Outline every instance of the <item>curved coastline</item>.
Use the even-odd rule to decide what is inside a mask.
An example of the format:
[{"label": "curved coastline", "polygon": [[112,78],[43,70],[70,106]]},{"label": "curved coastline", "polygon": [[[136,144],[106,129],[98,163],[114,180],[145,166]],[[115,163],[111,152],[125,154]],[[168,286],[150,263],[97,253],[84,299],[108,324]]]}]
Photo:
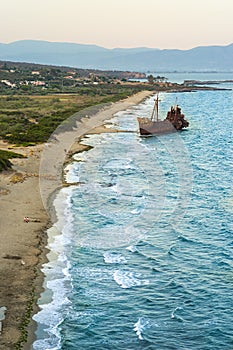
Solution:
[{"label": "curved coastline", "polygon": [[[63,166],[75,152],[83,151],[78,141],[88,133],[99,133],[107,131],[102,125],[116,113],[139,103],[154,93],[154,91],[143,91],[111,105],[89,108],[90,113],[85,116],[73,116],[77,126],[67,130],[63,130],[55,136],[62,142],[55,142],[56,146],[50,154],[49,165],[49,173],[45,174],[42,164],[43,156],[46,144],[26,148],[22,147],[17,148],[17,152],[24,154],[28,157],[22,160],[17,158],[13,162],[14,166],[12,171],[0,174],[1,204],[0,217],[2,241],[0,248],[0,256],[1,260],[0,271],[2,286],[0,293],[1,307],[7,307],[6,317],[2,322],[3,327],[0,336],[0,348],[10,349],[16,346],[20,349],[27,339],[24,349],[31,349],[36,325],[31,319],[32,314],[37,313],[38,307],[36,303],[43,289],[44,276],[41,270],[42,266],[47,260],[48,249],[46,248],[47,242],[47,229],[57,222],[53,202],[59,189],[63,186]],[[24,174],[17,181],[13,182],[12,177],[19,173]],[[3,149],[13,147],[1,141],[0,148]],[[27,216],[33,219],[27,224],[22,219]],[[34,223],[34,219],[39,220]]]}]

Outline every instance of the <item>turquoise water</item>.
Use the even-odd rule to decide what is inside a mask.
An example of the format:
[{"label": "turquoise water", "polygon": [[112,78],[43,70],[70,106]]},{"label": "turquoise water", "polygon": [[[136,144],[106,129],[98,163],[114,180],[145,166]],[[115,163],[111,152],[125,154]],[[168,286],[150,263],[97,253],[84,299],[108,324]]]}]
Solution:
[{"label": "turquoise water", "polygon": [[88,136],[82,142],[95,147],[89,151],[77,154],[74,161],[67,169],[67,181],[82,183],[61,190],[55,201],[59,221],[50,230],[50,261],[44,268],[46,289],[39,302],[41,310],[34,318],[38,322],[37,338],[33,349],[138,350],[142,349],[171,350],[228,350],[233,348],[233,300],[233,190],[232,186],[233,134],[233,106],[232,91],[160,94],[162,115],[177,100],[190,123],[189,129],[181,133],[143,139],[138,136],[136,116],[150,114],[153,103],[153,97],[126,111],[118,113],[108,124],[111,128],[121,128],[122,132]]}]

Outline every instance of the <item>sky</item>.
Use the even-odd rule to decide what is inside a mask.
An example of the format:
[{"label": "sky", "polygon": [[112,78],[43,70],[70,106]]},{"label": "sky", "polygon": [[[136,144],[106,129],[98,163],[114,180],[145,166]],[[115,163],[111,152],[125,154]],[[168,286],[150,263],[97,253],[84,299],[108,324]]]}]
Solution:
[{"label": "sky", "polygon": [[233,42],[233,0],[36,0],[1,0],[0,25],[0,43],[7,43],[15,41],[28,39],[61,42],[70,42],[84,44],[93,44],[108,48],[117,48],[147,47],[165,49],[189,49],[197,46],[214,45],[227,45]]}]

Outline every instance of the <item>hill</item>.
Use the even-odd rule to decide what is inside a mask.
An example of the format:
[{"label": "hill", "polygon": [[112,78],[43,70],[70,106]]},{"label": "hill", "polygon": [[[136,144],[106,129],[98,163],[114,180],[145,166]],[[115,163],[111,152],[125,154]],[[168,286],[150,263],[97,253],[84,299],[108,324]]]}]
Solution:
[{"label": "hill", "polygon": [[159,72],[166,71],[233,71],[233,44],[225,46],[204,46],[198,47],[188,50],[166,49],[165,50],[146,48],[142,47],[140,48],[124,49],[120,48],[114,49],[108,49],[94,45],[88,45],[69,43],[53,42],[30,40],[23,40],[7,44],[0,44],[0,60],[16,61],[21,62],[31,62],[45,64],[76,67],[89,69],[118,70],[155,71]]}]

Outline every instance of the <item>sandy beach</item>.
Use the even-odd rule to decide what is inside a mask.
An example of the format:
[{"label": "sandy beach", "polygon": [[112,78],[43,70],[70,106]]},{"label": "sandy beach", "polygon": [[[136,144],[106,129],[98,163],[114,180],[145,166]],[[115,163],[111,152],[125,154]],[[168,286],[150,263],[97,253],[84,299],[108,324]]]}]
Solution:
[{"label": "sandy beach", "polygon": [[[11,149],[26,156],[24,159],[12,159],[13,169],[0,174],[0,196],[1,200],[0,221],[0,232],[1,236],[0,255],[1,262],[0,267],[0,309],[6,307],[5,319],[0,322],[2,329],[0,336],[0,349],[20,349],[26,338],[28,332],[28,343],[22,348],[30,350],[33,337],[33,322],[28,323],[36,309],[36,301],[42,287],[43,276],[40,272],[40,267],[46,259],[46,230],[56,218],[52,214],[52,203],[57,190],[63,185],[62,175],[64,164],[69,156],[74,153],[83,149],[79,144],[80,138],[87,133],[110,132],[102,127],[104,121],[112,117],[116,113],[137,104],[153,93],[144,91],[119,102],[106,106],[93,115],[82,118],[77,114],[74,127],[57,133],[48,144],[39,145],[32,147],[14,147],[1,141],[0,149]],[[24,217],[29,217],[29,222],[24,222]]]}]

